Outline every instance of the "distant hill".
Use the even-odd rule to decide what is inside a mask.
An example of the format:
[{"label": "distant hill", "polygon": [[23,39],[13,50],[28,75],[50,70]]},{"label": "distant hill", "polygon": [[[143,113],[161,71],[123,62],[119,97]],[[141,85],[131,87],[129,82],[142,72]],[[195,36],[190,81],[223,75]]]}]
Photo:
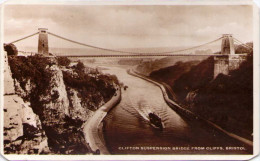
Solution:
[{"label": "distant hill", "polygon": [[184,62],[178,61],[180,62],[175,63],[175,65],[168,67],[153,71],[149,76],[154,79],[158,81],[164,82],[168,84],[169,85],[173,86],[175,80],[177,79],[183,74],[189,71],[190,71],[191,68],[199,63],[201,61],[192,61]]},{"label": "distant hill", "polygon": [[173,56],[169,57],[165,57],[160,59],[156,59],[152,61],[146,61],[137,66],[136,69],[139,72],[147,76],[148,76],[154,71],[158,70],[162,68],[164,68],[175,65],[175,63],[180,62],[200,61],[204,60],[208,58],[208,56]]}]

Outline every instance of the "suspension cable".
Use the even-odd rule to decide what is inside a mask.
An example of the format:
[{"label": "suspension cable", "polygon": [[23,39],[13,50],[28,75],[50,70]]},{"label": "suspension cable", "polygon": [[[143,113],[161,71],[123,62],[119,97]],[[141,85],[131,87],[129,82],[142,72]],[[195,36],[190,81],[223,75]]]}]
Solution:
[{"label": "suspension cable", "polygon": [[150,53],[146,52],[136,52],[124,51],[111,49],[99,47],[83,43],[69,39],[55,34],[50,32],[47,33],[53,36],[70,42],[80,45],[85,46],[91,48],[107,51],[120,53],[133,54],[166,54],[180,52],[196,48],[215,42],[223,38],[224,37],[221,37],[212,41],[196,46],[184,49],[178,50],[169,51],[163,52]]},{"label": "suspension cable", "polygon": [[237,39],[233,37],[234,40],[244,46],[248,48],[253,49],[253,47],[249,46]]},{"label": "suspension cable", "polygon": [[37,33],[34,33],[19,39],[11,42],[9,44],[18,42],[25,39],[33,36],[39,33],[40,32],[35,32]]},{"label": "suspension cable", "polygon": [[241,42],[235,40],[233,41],[239,44],[237,45],[240,45],[248,49],[253,49],[253,48],[247,45],[241,43]]}]

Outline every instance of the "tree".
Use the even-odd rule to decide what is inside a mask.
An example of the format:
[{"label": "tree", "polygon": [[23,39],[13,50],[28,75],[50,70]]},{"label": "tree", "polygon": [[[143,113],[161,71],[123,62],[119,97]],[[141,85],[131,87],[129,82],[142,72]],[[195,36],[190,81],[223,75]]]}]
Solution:
[{"label": "tree", "polygon": [[18,51],[16,46],[14,44],[10,43],[11,44],[4,44],[4,49],[7,53],[8,57],[10,55],[18,55]]},{"label": "tree", "polygon": [[76,66],[76,69],[80,71],[83,71],[85,67],[83,63],[80,61],[79,60]]},{"label": "tree", "polygon": [[65,67],[69,66],[71,62],[70,59],[69,59],[66,57],[58,57],[57,61],[58,59],[58,64],[61,66],[65,66]]}]

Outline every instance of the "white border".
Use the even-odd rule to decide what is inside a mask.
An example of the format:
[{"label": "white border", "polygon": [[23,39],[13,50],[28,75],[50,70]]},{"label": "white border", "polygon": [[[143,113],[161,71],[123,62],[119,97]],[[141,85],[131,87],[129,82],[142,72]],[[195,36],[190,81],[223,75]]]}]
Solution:
[{"label": "white border", "polygon": [[19,4],[32,5],[37,5],[41,4],[48,5],[251,5],[254,3],[253,0],[162,0],[164,1],[158,0],[53,0],[8,0],[5,2],[3,2],[7,5]]},{"label": "white border", "polygon": [[[0,152],[2,157],[3,152],[2,154],[3,148],[2,144],[3,142],[3,134],[2,130],[3,130],[4,119],[4,115],[2,111],[3,111],[3,97],[4,91],[3,93],[4,88],[3,90],[4,84],[3,86],[4,80],[4,76],[3,72],[4,68],[4,61],[3,63],[4,58],[4,54],[2,53],[3,49],[3,45],[2,45],[4,41],[3,40],[3,36],[4,35],[2,34],[1,35],[0,42],[1,46],[0,44],[0,54],[1,52],[0,57],[0,112],[1,110],[0,114],[0,118],[1,116],[0,121]],[[0,21],[0,32],[3,33],[3,17],[3,12],[4,14],[3,9],[4,8],[1,4],[0,9],[0,14],[1,12],[0,18],[1,16]]]},{"label": "white border", "polygon": [[[255,4],[252,0],[192,0],[194,1],[188,0],[166,0],[162,1],[158,0],[96,0],[87,0],[83,1],[77,0],[58,0],[54,1],[48,0],[25,0],[21,1],[17,0],[11,0],[3,3],[1,7],[1,33],[3,33],[3,17],[4,5],[24,4],[29,5],[37,5],[41,4],[50,5],[112,5],[253,5],[254,7],[254,73],[254,155],[99,155],[34,155],[4,155],[7,159],[12,160],[181,160],[193,160],[197,159],[202,160],[247,160],[251,159],[256,156],[259,152],[259,86],[259,22],[259,10]],[[1,147],[1,154],[3,154],[3,140],[2,136],[3,124],[3,96],[0,101],[1,109],[0,107],[1,119],[0,137]],[[0,85],[3,87],[3,60],[4,57],[1,49],[1,54]],[[0,50],[4,41],[3,34],[1,34],[1,45]],[[1,89],[0,94],[3,95],[3,88]]]},{"label": "white border", "polygon": [[254,85],[253,91],[254,105],[254,112],[253,110],[254,117],[253,115],[254,121],[254,130],[253,128],[254,136],[253,142],[254,146],[253,148],[254,152],[254,157],[257,155],[259,155],[259,149],[260,145],[259,140],[259,108],[260,102],[259,97],[260,99],[259,90],[260,76],[259,65],[260,59],[259,52],[260,40],[259,42],[260,34],[259,30],[260,24],[258,23],[260,23],[259,19],[260,15],[259,11],[260,11],[257,5],[258,4],[254,4],[254,20],[254,27],[253,31],[254,37],[253,43],[254,43],[253,67],[254,81],[253,85]]}]

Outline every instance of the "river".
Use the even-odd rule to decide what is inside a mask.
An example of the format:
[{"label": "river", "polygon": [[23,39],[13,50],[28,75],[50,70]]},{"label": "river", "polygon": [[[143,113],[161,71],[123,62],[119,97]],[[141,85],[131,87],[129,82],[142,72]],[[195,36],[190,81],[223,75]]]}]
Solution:
[{"label": "river", "polygon": [[[252,149],[248,149],[238,142],[210,128],[203,127],[200,123],[193,120],[189,120],[182,117],[169,107],[165,102],[161,91],[159,87],[151,83],[128,74],[127,73],[125,68],[115,67],[109,67],[110,69],[103,71],[111,74],[115,74],[121,82],[122,82],[129,87],[125,90],[122,89],[122,97],[121,102],[108,113],[104,120],[105,123],[104,132],[107,148],[111,154],[190,154],[194,153],[199,154],[250,154]],[[151,111],[161,117],[165,127],[163,131],[157,129],[150,125],[148,115]],[[227,148],[231,148],[228,151]]]}]

